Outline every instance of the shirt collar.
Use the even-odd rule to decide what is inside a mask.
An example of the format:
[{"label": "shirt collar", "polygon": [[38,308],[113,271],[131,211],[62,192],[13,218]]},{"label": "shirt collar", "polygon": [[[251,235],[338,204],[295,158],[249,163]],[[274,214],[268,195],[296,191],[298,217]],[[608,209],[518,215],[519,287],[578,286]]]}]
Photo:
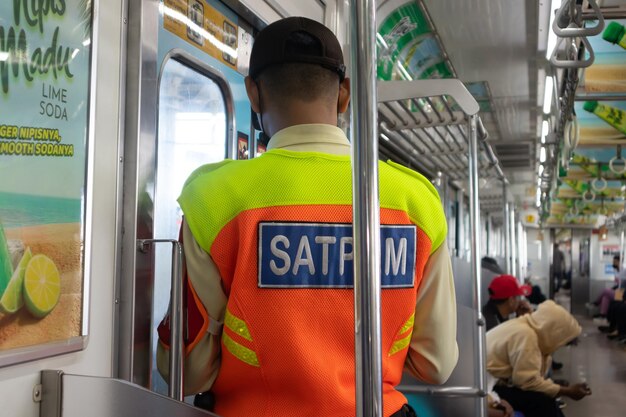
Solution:
[{"label": "shirt collar", "polygon": [[301,151],[320,151],[335,154],[349,154],[350,150],[350,143],[342,130],[336,126],[325,124],[301,124],[288,127],[281,130],[274,134],[268,144],[267,150],[278,149]]}]

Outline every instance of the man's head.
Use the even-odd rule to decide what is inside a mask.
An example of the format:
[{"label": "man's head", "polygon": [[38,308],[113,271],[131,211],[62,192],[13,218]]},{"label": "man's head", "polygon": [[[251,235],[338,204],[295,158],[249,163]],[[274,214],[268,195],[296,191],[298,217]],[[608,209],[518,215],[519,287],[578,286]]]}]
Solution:
[{"label": "man's head", "polygon": [[537,334],[539,347],[543,354],[548,355],[570,342],[580,335],[582,329],[574,317],[565,309],[550,299],[538,305],[536,311],[526,316],[527,323],[534,329]]},{"label": "man's head", "polygon": [[513,276],[509,275],[499,275],[492,280],[488,288],[490,299],[494,301],[507,315],[513,313],[518,309],[520,302],[520,296],[526,296],[531,293],[531,289],[529,286],[525,285],[520,286],[517,279]]},{"label": "man's head", "polygon": [[349,81],[345,76],[345,68],[340,44],[334,34],[322,24],[303,17],[292,17],[274,22],[262,30],[255,39],[250,60],[250,74],[246,79],[246,88],[253,110],[258,116],[259,126],[267,135],[272,136],[276,131],[295,124],[314,123],[337,124],[337,114],[347,111],[350,93]]}]

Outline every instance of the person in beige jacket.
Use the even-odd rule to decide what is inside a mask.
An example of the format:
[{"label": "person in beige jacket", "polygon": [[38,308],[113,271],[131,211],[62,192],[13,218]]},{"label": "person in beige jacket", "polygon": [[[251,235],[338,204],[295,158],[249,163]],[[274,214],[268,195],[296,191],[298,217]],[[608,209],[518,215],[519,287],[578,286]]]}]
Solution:
[{"label": "person in beige jacket", "polygon": [[577,337],[581,332],[581,328],[575,318],[563,308],[552,301],[548,300],[539,305],[535,312],[510,320],[495,327],[487,333],[487,371],[498,380],[494,389],[500,397],[509,402],[515,410],[533,417],[554,417],[563,415],[555,400],[556,397],[563,395],[578,400],[592,393],[585,384],[576,384],[566,387],[560,386],[545,376],[551,362],[551,354]]}]

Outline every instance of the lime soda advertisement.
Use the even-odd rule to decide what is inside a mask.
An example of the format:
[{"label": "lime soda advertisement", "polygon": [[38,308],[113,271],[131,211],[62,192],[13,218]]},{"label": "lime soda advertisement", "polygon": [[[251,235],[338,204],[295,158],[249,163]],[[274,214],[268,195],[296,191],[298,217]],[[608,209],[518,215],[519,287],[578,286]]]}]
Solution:
[{"label": "lime soda advertisement", "polygon": [[83,251],[89,100],[92,13],[92,0],[5,0],[0,5],[0,356],[5,351],[66,340],[81,335],[82,327]]}]

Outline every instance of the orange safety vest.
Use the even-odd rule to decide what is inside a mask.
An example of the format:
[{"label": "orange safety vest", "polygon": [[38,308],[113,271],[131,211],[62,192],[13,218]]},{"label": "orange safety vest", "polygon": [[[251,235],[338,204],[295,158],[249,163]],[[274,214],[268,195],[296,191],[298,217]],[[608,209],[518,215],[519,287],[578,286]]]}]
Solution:
[{"label": "orange safety vest", "polygon": [[[255,159],[247,161],[228,161],[200,168],[188,180],[179,200],[189,226],[200,246],[210,254],[219,271],[228,300],[222,335],[221,369],[212,388],[216,398],[215,412],[224,417],[260,416],[265,417],[309,416],[350,417],[355,415],[354,297],[353,290],[351,172],[349,157],[307,152],[272,150]],[[395,387],[399,384],[412,333],[417,293],[428,257],[446,238],[445,218],[436,189],[421,175],[394,164],[380,162],[381,239],[383,404],[385,417],[397,411],[408,401]]]}]

